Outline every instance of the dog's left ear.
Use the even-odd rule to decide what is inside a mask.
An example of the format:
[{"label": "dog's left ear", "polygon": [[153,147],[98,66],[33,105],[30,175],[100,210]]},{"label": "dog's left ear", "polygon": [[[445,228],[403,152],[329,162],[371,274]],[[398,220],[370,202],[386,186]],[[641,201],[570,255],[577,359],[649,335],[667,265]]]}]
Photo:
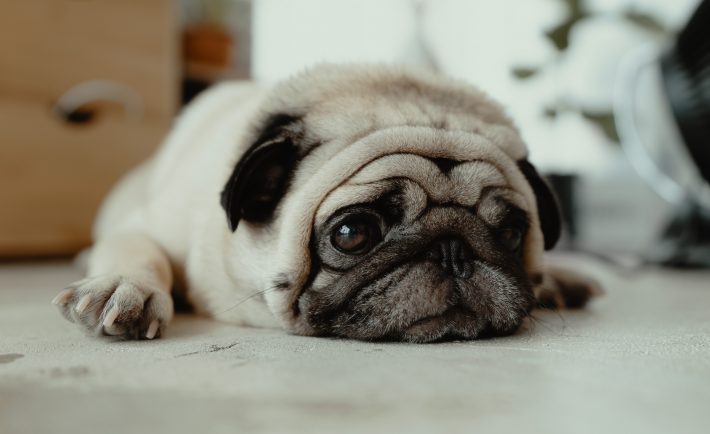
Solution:
[{"label": "dog's left ear", "polygon": [[235,231],[241,219],[251,222],[262,223],[270,220],[287,188],[295,169],[299,154],[296,142],[298,134],[295,124],[299,123],[299,119],[293,116],[281,114],[273,116],[267,121],[259,136],[242,156],[221,193],[221,205],[225,209],[230,230]]},{"label": "dog's left ear", "polygon": [[537,208],[540,223],[544,238],[544,246],[545,250],[550,250],[556,245],[561,235],[561,217],[557,198],[547,183],[538,173],[534,166],[526,159],[518,161],[518,165],[531,187],[536,197]]}]

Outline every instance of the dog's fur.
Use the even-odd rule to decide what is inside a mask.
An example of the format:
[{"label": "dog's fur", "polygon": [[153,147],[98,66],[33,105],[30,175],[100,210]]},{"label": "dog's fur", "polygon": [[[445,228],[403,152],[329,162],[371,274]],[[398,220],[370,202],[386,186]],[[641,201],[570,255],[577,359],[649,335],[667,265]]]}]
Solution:
[{"label": "dog's fur", "polygon": [[[553,273],[542,264],[543,249],[553,247],[560,235],[560,221],[554,197],[528,160],[525,144],[500,107],[471,86],[437,75],[384,66],[321,65],[265,91],[251,84],[224,83],[208,91],[187,108],[157,154],[124,179],[107,200],[98,218],[87,278],[68,287],[54,299],[67,318],[98,334],[150,339],[161,334],[173,315],[171,292],[187,298],[198,311],[241,324],[282,327],[299,334],[426,342],[450,337],[465,338],[512,333],[537,303],[581,306],[598,290],[591,282],[565,272]],[[335,246],[336,232],[354,227],[368,230],[373,240],[365,251],[352,253]]]}]

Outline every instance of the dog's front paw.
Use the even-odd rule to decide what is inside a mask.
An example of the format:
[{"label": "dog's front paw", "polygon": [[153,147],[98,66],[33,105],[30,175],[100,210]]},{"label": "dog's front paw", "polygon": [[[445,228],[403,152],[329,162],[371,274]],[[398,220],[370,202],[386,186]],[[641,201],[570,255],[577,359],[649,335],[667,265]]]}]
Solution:
[{"label": "dog's front paw", "polygon": [[598,282],[584,275],[565,269],[554,267],[548,267],[542,275],[542,281],[536,286],[534,291],[537,301],[538,307],[550,309],[571,308],[583,308],[591,298],[600,295],[604,292]]},{"label": "dog's front paw", "polygon": [[70,285],[54,298],[53,303],[58,306],[65,317],[92,334],[114,336],[130,339],[152,339],[160,336],[173,314],[173,301],[169,294],[159,289],[146,285],[139,281],[119,276],[100,276],[81,280]]}]

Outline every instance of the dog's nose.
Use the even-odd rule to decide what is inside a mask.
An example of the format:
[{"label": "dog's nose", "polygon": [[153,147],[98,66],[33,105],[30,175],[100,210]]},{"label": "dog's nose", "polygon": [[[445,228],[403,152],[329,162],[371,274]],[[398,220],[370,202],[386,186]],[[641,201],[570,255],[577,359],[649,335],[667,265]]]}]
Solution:
[{"label": "dog's nose", "polygon": [[437,239],[433,244],[427,254],[427,258],[439,264],[444,272],[459,278],[467,278],[472,275],[473,267],[473,253],[467,242],[460,238],[448,236]]}]

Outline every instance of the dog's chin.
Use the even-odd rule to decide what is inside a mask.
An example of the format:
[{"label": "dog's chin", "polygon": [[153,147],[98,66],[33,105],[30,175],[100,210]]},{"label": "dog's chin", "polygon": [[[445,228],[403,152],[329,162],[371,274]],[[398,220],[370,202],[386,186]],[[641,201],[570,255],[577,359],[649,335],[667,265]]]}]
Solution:
[{"label": "dog's chin", "polygon": [[399,339],[403,341],[417,343],[424,343],[448,340],[465,339],[473,339],[477,338],[483,329],[482,322],[474,317],[474,313],[458,306],[454,306],[440,315],[430,316],[416,320],[399,334]]},{"label": "dog's chin", "polygon": [[473,312],[459,306],[454,306],[440,315],[428,316],[415,320],[400,330],[375,333],[370,329],[359,329],[356,325],[332,334],[342,337],[368,341],[391,342],[426,343],[448,342],[452,341],[482,339],[509,335],[515,333],[525,317],[521,316],[518,321],[509,324],[504,328],[496,328],[488,321],[482,318],[477,318]]},{"label": "dog's chin", "polygon": [[460,306],[454,306],[440,315],[424,317],[413,322],[400,332],[390,336],[392,340],[414,343],[424,343],[443,342],[461,340],[470,340],[510,335],[518,329],[524,318],[523,316],[517,322],[509,324],[506,328],[497,329],[484,319],[476,317],[475,313]]}]

